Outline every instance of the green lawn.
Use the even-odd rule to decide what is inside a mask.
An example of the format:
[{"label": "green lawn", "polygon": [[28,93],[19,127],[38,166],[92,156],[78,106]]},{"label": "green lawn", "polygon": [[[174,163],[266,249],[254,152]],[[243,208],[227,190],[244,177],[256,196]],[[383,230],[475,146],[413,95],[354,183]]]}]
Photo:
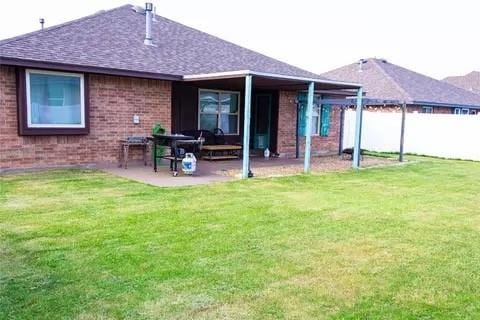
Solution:
[{"label": "green lawn", "polygon": [[0,319],[105,319],[120,318],[143,319],[415,319],[480,319],[480,163],[421,158],[420,163],[354,172],[243,181],[208,186],[162,189],[113,177],[97,171],[58,171],[0,177]]}]

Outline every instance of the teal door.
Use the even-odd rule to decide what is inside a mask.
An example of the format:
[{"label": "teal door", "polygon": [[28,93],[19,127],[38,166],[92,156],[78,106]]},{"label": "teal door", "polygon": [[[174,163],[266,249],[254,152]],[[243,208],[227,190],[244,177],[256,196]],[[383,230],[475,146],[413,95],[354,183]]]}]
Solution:
[{"label": "teal door", "polygon": [[254,149],[261,149],[270,148],[270,140],[271,118],[271,110],[272,98],[271,94],[257,94],[255,97],[254,111],[253,118],[253,145]]}]

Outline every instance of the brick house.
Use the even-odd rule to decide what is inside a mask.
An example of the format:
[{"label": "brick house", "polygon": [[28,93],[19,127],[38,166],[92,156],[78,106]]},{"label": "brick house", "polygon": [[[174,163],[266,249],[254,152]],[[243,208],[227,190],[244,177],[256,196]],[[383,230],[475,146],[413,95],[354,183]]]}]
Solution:
[{"label": "brick house", "polygon": [[[345,81],[354,81],[362,84],[365,91],[365,106],[368,111],[400,112],[400,105],[405,102],[408,112],[452,114],[477,114],[480,110],[480,95],[463,89],[443,81],[438,80],[391,63],[383,59],[369,58],[321,74],[329,79],[341,79]],[[387,103],[393,100],[396,103]],[[384,104],[380,101],[388,101]]]},{"label": "brick house", "polygon": [[[0,41],[0,171],[18,169],[117,163],[119,153],[119,140],[134,135],[149,135],[154,124],[159,123],[173,134],[188,130],[222,128],[229,143],[241,143],[244,132],[244,107],[246,103],[247,78],[252,80],[249,90],[251,104],[250,149],[262,149],[266,147],[283,156],[294,156],[297,150],[303,153],[306,135],[304,126],[305,110],[302,106],[302,97],[308,88],[315,91],[315,98],[344,97],[356,92],[360,86],[354,83],[334,81],[287,64],[159,16],[153,14],[149,3],[145,9],[127,5],[35,32]],[[330,105],[315,104],[312,113],[312,154],[332,154],[337,152],[340,139],[340,109]]]},{"label": "brick house", "polygon": [[478,71],[474,71],[462,76],[451,76],[447,77],[442,80],[443,81],[471,92],[473,92],[477,94],[480,94],[480,72]]}]

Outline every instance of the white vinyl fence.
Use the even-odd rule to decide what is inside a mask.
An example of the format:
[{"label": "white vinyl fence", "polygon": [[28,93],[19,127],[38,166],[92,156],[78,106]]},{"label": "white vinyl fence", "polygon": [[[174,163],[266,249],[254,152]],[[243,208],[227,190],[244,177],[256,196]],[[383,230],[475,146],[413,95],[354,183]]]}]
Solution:
[{"label": "white vinyl fence", "polygon": [[[404,152],[425,155],[480,161],[480,116],[439,114],[406,113]],[[364,111],[361,144],[363,149],[382,152],[399,152],[400,146],[401,122],[402,114],[390,112],[386,113]],[[344,148],[353,147],[355,126],[355,111],[348,110],[345,115],[344,138],[343,142]]]}]

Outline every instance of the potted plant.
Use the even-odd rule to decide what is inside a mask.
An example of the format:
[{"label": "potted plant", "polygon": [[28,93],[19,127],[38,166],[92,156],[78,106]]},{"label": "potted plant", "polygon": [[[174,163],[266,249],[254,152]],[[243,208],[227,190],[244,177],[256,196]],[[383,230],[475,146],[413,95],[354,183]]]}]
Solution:
[{"label": "potted plant", "polygon": [[[165,150],[165,146],[157,146],[156,151],[156,158],[153,153],[152,154],[153,161],[155,161],[155,159],[157,159],[157,165],[160,164],[161,160],[161,158],[164,154]],[[166,133],[166,129],[162,127],[163,126],[159,123],[157,123],[153,126],[152,131],[152,135],[164,134]]]}]

